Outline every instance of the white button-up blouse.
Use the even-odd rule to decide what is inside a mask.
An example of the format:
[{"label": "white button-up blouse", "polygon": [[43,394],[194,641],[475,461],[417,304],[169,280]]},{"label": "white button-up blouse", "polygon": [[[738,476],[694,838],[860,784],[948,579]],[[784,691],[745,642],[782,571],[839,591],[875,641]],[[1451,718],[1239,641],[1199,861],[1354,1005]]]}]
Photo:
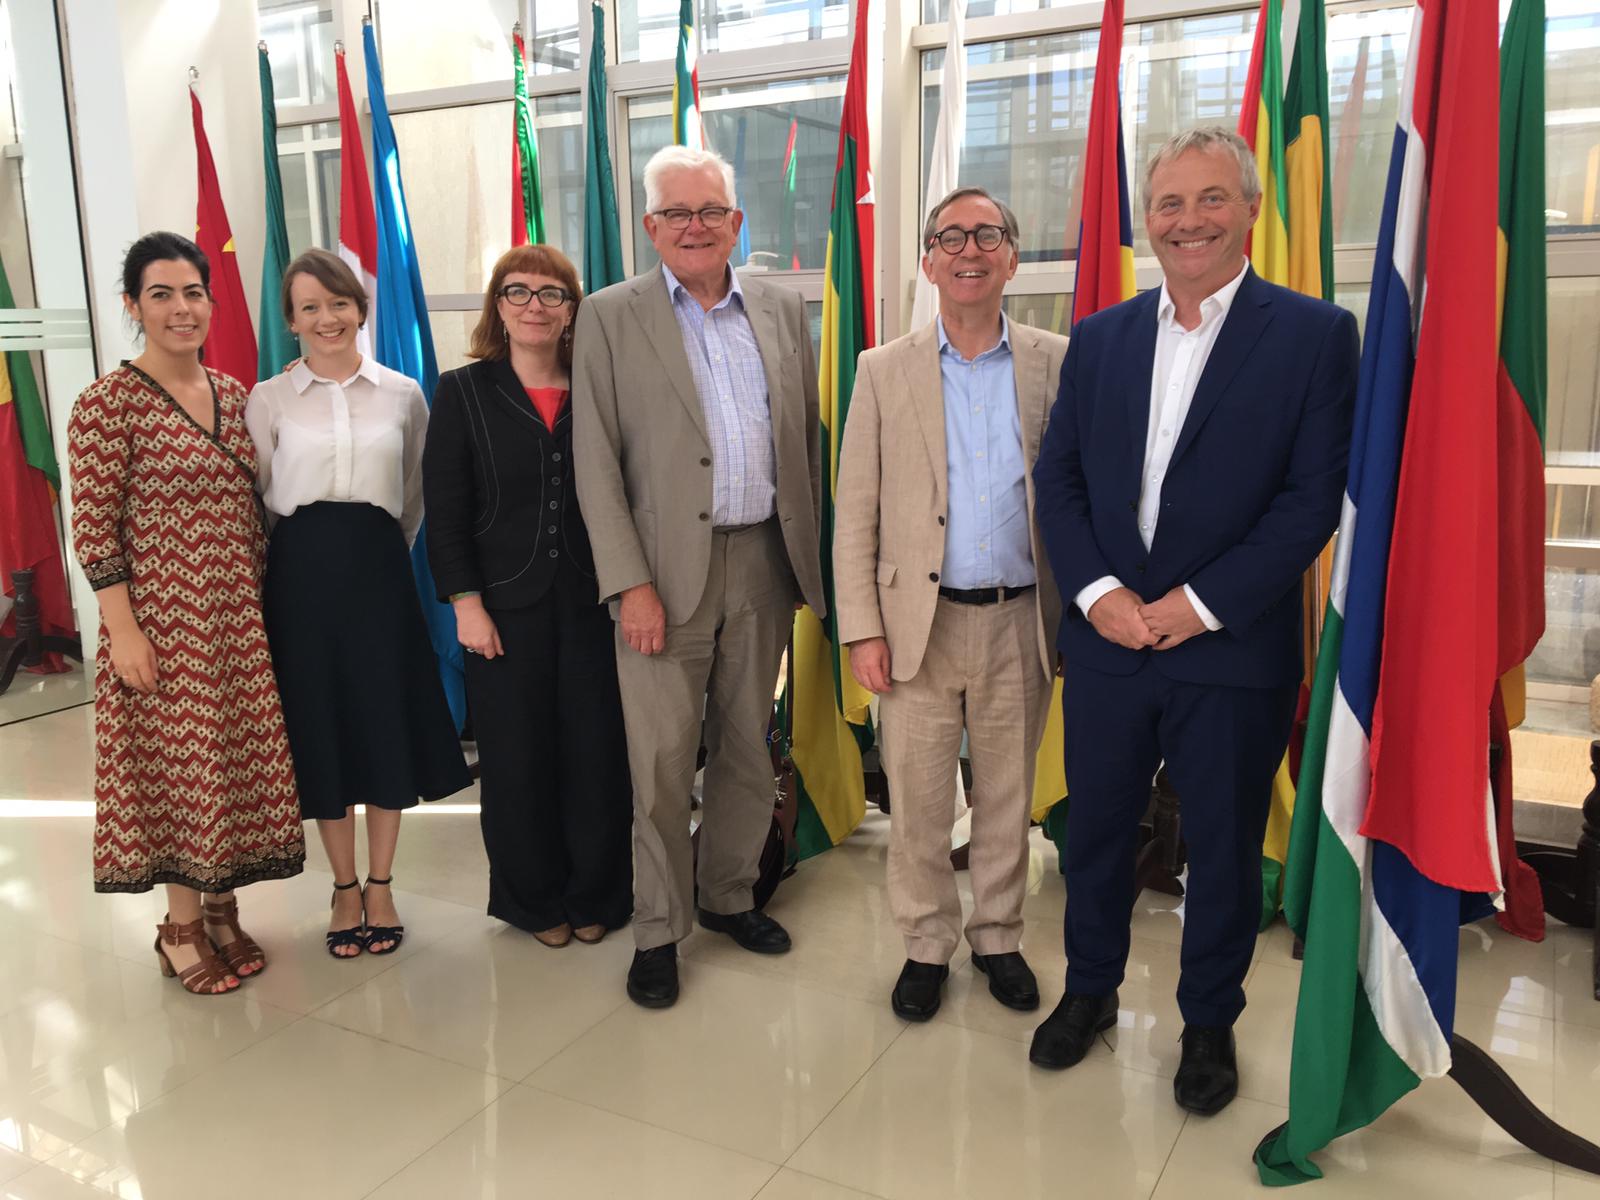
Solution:
[{"label": "white button-up blouse", "polygon": [[401,525],[408,544],[414,540],[423,519],[422,460],[429,411],[417,382],[364,356],[356,374],[341,382],[318,377],[303,360],[289,371],[258,383],[248,397],[245,420],[257,451],[258,487],[269,512],[283,518],[300,507],[322,501],[369,503],[385,510]]}]

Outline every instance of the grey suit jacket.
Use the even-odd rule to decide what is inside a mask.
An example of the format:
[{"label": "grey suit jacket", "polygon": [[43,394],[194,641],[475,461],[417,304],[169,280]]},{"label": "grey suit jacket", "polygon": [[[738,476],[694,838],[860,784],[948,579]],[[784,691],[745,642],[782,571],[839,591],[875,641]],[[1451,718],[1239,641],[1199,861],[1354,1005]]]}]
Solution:
[{"label": "grey suit jacket", "polygon": [[[601,600],[614,601],[626,588],[652,581],[664,605],[669,626],[687,622],[702,599],[710,565],[712,493],[711,449],[704,414],[662,272],[658,269],[599,291],[582,302],[576,322],[572,376],[573,444],[577,493],[593,549]],[[741,274],[746,307],[765,371],[775,446],[777,512],[789,561],[802,597],[821,615],[825,612],[819,555],[820,461],[817,372],[802,300],[792,289]]]},{"label": "grey suit jacket", "polygon": [[[948,468],[943,389],[936,324],[932,324],[860,356],[846,424],[838,474],[833,555],[837,628],[842,643],[882,636],[889,642],[892,679],[912,679],[922,663],[933,619],[943,561],[948,498]],[[1047,676],[1055,673],[1055,639],[1061,618],[1061,600],[1039,537],[1032,472],[1056,390],[1068,338],[1013,322],[1010,331],[1025,467],[1025,482],[1032,554],[1037,574],[1039,660]]]}]

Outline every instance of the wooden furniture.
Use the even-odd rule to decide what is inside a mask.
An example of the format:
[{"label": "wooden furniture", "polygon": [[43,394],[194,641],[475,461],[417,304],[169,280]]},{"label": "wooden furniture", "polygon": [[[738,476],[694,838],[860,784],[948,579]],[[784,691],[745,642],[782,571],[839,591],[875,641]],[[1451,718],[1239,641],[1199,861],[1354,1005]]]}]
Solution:
[{"label": "wooden furniture", "polygon": [[15,636],[0,638],[0,695],[7,691],[18,669],[38,665],[46,653],[61,653],[82,662],[83,654],[80,639],[75,637],[47,636],[42,633],[37,596],[33,589],[35,575],[33,569],[17,569],[12,572],[14,598]]}]

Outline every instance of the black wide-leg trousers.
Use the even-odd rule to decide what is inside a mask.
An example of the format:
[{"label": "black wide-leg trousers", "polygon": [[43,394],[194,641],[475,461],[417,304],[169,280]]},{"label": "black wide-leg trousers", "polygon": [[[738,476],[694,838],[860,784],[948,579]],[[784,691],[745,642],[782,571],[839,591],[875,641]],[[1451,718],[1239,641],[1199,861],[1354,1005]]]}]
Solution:
[{"label": "black wide-leg trousers", "polygon": [[613,647],[613,623],[605,607],[596,602],[594,580],[563,564],[547,594],[529,607],[490,610],[505,653],[491,660],[472,654],[465,655],[465,678],[480,758],[481,828],[490,868],[488,914],[531,933],[562,925],[621,927],[632,913],[632,791]]}]

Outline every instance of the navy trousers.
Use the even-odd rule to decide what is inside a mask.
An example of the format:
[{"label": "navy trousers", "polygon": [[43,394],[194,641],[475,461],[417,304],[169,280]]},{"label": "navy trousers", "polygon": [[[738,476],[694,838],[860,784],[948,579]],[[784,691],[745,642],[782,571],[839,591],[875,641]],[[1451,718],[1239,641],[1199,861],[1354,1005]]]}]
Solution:
[{"label": "navy trousers", "polygon": [[1064,673],[1063,702],[1066,775],[1069,797],[1065,868],[1067,991],[1107,995],[1121,983],[1129,949],[1138,825],[1148,805],[1153,776],[1163,760],[1180,803],[1188,866],[1178,1002],[1186,1024],[1231,1027],[1244,1008],[1243,982],[1252,958],[1261,909],[1261,852],[1274,775],[1285,751],[1292,725],[1298,685],[1250,688],[1182,683],[1163,676],[1150,656],[1136,673],[1120,677],[1069,664]]}]

